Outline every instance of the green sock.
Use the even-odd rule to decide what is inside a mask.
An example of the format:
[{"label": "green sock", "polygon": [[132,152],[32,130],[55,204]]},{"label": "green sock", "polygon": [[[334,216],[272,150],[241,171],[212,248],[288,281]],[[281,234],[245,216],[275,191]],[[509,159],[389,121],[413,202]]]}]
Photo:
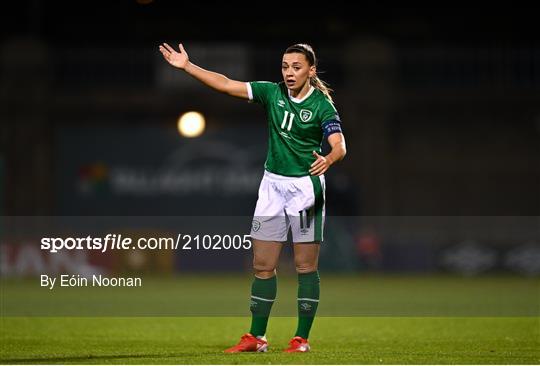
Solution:
[{"label": "green sock", "polygon": [[318,271],[298,275],[299,284],[298,289],[298,327],[295,335],[307,339],[315,316],[318,305],[320,292],[320,280]]},{"label": "green sock", "polygon": [[250,333],[255,336],[265,336],[268,320],[273,303],[276,297],[277,289],[277,279],[275,275],[272,278],[266,279],[255,278],[252,284],[250,309],[252,313],[252,320]]}]

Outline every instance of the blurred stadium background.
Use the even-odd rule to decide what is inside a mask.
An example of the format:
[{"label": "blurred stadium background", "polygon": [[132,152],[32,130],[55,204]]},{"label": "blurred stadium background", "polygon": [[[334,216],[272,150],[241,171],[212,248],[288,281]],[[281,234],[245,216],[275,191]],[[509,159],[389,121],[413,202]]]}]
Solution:
[{"label": "blurred stadium background", "polygon": [[[540,253],[540,39],[535,8],[487,7],[447,8],[378,8],[334,2],[321,6],[310,3],[223,4],[144,0],[54,2],[30,0],[13,2],[0,14],[0,330],[2,363],[345,363],[482,364],[539,363]],[[210,91],[166,64],[157,49],[164,40],[176,46],[183,41],[194,63],[236,79],[279,81],[281,53],[290,44],[307,41],[317,50],[322,78],[331,84],[348,144],[347,158],[327,172],[327,237],[321,253],[322,299],[312,341],[315,351],[301,359],[286,357],[278,352],[224,358],[219,351],[233,343],[249,323],[247,303],[251,278],[250,251],[150,251],[106,252],[64,251],[51,255],[38,248],[42,235],[79,236],[119,233],[133,237],[228,230],[240,235],[248,232],[266,151],[266,126],[262,108]],[[278,351],[294,330],[296,281],[289,247],[281,256],[278,298],[268,332]],[[143,276],[143,288],[73,288],[50,291],[39,286],[39,274],[91,274]],[[180,137],[176,120],[186,111],[198,111],[206,117],[206,131],[198,138]]]},{"label": "blurred stadium background", "polygon": [[[291,43],[308,42],[317,50],[322,78],[331,84],[343,120],[348,149],[347,158],[327,173],[328,244],[321,255],[321,268],[329,272],[500,274],[534,276],[540,275],[540,39],[534,12],[526,9],[478,9],[374,8],[359,12],[337,4],[329,9],[309,9],[310,17],[303,18],[301,9],[287,10],[277,6],[273,12],[230,16],[212,5],[205,9],[169,1],[139,1],[52,3],[36,0],[16,2],[13,12],[2,14],[0,105],[0,213],[5,216],[179,216],[235,216],[248,218],[252,214],[266,149],[266,126],[262,108],[210,91],[164,63],[157,49],[160,42],[184,43],[194,63],[240,80],[280,80],[280,60],[283,50]],[[217,271],[250,272],[246,255],[229,260],[199,252],[198,261],[175,258],[155,260],[150,252],[134,254],[134,260],[110,259],[101,268],[112,273],[166,268],[166,272]],[[77,270],[51,260],[34,245],[32,250],[11,237],[1,245],[3,277]],[[200,111],[206,118],[206,131],[198,138],[180,137],[176,127],[178,117],[186,111]],[[89,258],[70,263],[96,264]],[[290,250],[282,261],[290,261]]]}]

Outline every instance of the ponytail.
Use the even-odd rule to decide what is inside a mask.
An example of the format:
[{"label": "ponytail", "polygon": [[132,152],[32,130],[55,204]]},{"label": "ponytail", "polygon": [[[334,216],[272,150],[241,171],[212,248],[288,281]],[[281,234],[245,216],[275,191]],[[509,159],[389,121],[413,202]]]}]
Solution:
[{"label": "ponytail", "polygon": [[[299,53],[304,54],[310,66],[317,66],[317,59],[314,51],[312,47],[308,44],[296,44],[291,46],[286,49],[285,54],[290,53]],[[333,102],[331,95],[332,90],[327,83],[322,80],[316,75],[310,79],[310,85],[319,90],[332,102]]]},{"label": "ponytail", "polygon": [[329,88],[328,84],[322,80],[316,75],[314,77],[310,78],[310,85],[319,90],[332,102],[333,102],[332,95],[331,97],[331,92],[334,91],[330,88]]}]

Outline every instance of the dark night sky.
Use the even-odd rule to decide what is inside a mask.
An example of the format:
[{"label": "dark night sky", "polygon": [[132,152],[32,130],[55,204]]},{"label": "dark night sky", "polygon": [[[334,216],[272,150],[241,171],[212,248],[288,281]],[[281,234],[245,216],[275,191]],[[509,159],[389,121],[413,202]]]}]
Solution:
[{"label": "dark night sky", "polygon": [[[277,7],[269,7],[266,2],[242,6],[229,2],[217,6],[208,2],[198,2],[199,6],[178,1],[155,0],[147,5],[138,4],[135,0],[50,2],[34,0],[16,2],[10,12],[4,12],[2,23],[2,38],[18,34],[35,34],[54,43],[113,43],[132,44],[159,41],[172,38],[205,41],[233,40],[251,42],[288,41],[293,38],[333,42],[341,42],[352,36],[359,35],[379,36],[398,42],[436,42],[465,44],[470,43],[521,43],[540,41],[535,8],[440,8],[366,7],[361,5],[357,10],[334,1],[331,7],[322,8],[309,3],[277,3]],[[254,9],[266,5],[269,11]]]}]

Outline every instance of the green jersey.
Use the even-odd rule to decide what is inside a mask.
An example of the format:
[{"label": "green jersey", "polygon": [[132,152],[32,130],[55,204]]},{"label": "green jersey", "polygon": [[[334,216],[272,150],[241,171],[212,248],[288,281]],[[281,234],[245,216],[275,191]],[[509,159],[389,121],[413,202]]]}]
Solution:
[{"label": "green jersey", "polygon": [[287,176],[307,176],[311,165],[316,159],[313,155],[313,150],[320,154],[323,137],[323,124],[328,121],[339,121],[339,116],[333,104],[320,90],[312,88],[304,98],[300,100],[289,96],[289,91],[284,83],[260,82],[250,82],[248,90],[250,99],[263,105],[266,111],[269,134],[268,151],[264,169],[272,173]]}]

